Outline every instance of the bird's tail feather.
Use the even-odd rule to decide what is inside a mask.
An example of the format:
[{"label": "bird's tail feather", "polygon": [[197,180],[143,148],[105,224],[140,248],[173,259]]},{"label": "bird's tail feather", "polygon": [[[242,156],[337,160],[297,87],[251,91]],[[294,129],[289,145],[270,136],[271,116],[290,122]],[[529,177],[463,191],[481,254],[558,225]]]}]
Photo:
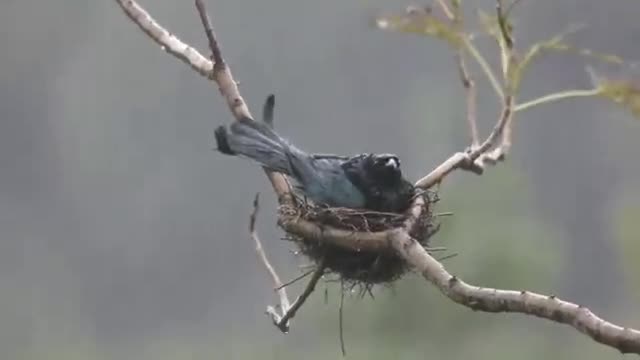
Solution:
[{"label": "bird's tail feather", "polygon": [[291,168],[291,153],[300,152],[282,138],[271,128],[265,124],[247,118],[243,118],[233,123],[228,129],[222,125],[215,130],[215,137],[218,149],[221,153],[229,155],[239,155],[247,157],[270,169],[290,175],[294,175]]}]

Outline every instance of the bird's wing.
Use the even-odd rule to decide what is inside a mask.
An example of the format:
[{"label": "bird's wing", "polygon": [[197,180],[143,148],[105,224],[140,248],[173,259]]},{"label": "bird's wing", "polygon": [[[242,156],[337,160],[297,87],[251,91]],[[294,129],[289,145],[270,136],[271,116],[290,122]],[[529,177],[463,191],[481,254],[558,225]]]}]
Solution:
[{"label": "bird's wing", "polygon": [[342,169],[352,183],[363,192],[366,193],[369,186],[368,181],[366,178],[366,174],[364,173],[363,164],[368,156],[371,156],[368,154],[361,154],[349,158],[340,165]]}]

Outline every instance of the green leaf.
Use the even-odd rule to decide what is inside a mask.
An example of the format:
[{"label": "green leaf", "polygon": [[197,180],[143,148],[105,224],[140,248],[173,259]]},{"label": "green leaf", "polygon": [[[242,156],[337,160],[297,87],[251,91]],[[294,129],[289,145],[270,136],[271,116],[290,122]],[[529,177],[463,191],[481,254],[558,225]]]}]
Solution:
[{"label": "green leaf", "polygon": [[411,33],[430,36],[446,41],[455,47],[461,47],[463,40],[462,35],[451,21],[447,19],[441,18],[432,13],[431,8],[424,8],[420,9],[412,8],[402,15],[389,15],[376,18],[376,26],[381,29],[406,33]]},{"label": "green leaf", "polygon": [[604,78],[599,78],[599,82],[598,86],[599,92],[599,96],[606,98],[628,110],[635,118],[640,119],[640,87],[631,81],[627,80],[615,80]]}]

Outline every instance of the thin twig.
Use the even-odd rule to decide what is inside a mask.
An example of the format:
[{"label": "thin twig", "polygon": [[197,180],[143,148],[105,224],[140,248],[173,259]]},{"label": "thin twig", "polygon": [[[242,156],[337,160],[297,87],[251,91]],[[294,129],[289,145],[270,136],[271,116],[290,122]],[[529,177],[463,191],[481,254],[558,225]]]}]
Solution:
[{"label": "thin twig", "polygon": [[443,262],[442,261],[450,259],[459,255],[458,253],[451,253],[453,254],[446,255],[440,258],[435,259],[439,262]]},{"label": "thin twig", "polygon": [[279,290],[279,289],[287,287],[302,279],[311,274],[315,271],[315,266],[314,264],[314,268],[305,272],[289,281],[284,283],[280,286],[274,289],[275,290]]},{"label": "thin twig", "polygon": [[215,36],[209,17],[206,11],[206,9],[202,0],[195,0],[195,5],[197,9],[208,40],[210,49],[212,52],[211,59],[214,63],[213,72],[222,71],[226,65],[222,56],[221,53],[220,47]]},{"label": "thin twig", "polygon": [[[285,289],[282,285],[282,283],[276,271],[269,261],[260,240],[255,226],[259,209],[259,193],[257,193],[254,199],[253,206],[253,210],[250,216],[249,229],[251,237],[254,241],[256,251],[262,263],[271,277],[280,300],[279,306],[283,313],[287,311],[290,307],[290,303]],[[274,324],[280,323],[281,317],[273,306],[269,306],[266,311],[271,317]]]},{"label": "thin twig", "polygon": [[[504,108],[503,109],[500,120],[490,137],[491,137],[491,145],[487,146],[487,151],[483,152],[477,159],[475,163],[483,166],[488,163],[493,165],[499,161],[502,161],[508,153],[512,144],[511,142],[512,134],[511,136],[512,126],[513,110],[514,96],[507,94],[505,100]],[[500,134],[502,134],[502,140],[499,146],[498,146],[490,152],[487,152],[497,140],[497,139]]]},{"label": "thin twig", "polygon": [[[476,96],[475,83],[466,65],[465,56],[465,47],[459,46],[456,50],[455,54],[457,62],[459,75],[461,81],[465,92],[467,120],[469,131],[471,146],[473,148],[477,147],[479,143],[479,138],[477,126],[476,107]],[[463,37],[468,39],[468,35],[464,31],[464,22],[462,9],[460,7],[460,3],[455,0],[452,1],[453,11],[451,19],[457,32]]]},{"label": "thin twig", "polygon": [[452,212],[437,212],[439,213],[435,213],[434,216],[437,217],[453,216],[455,214]]},{"label": "thin twig", "polygon": [[483,55],[479,51],[468,37],[464,37],[463,44],[465,48],[473,58],[480,66],[483,72],[489,81],[497,95],[499,99],[503,99],[504,97],[502,86],[498,80],[491,67]]},{"label": "thin twig", "polygon": [[469,158],[473,161],[489,150],[495,143],[502,133],[505,126],[512,114],[512,108],[508,105],[512,102],[512,98],[509,94],[505,100],[505,105],[499,118],[498,122],[495,124],[493,129],[489,136],[485,140],[478,148],[472,150],[469,154]]},{"label": "thin twig", "polygon": [[[230,67],[226,65],[218,42],[208,16],[205,5],[202,0],[195,0],[196,7],[206,34],[214,63],[210,69],[212,69],[208,76],[217,83],[220,93],[225,98],[229,108],[236,119],[247,118],[253,119],[253,118],[238,88],[238,84],[233,77]],[[290,188],[284,175],[271,171],[265,168],[265,171],[271,182],[280,202],[286,201],[291,198]],[[115,0],[118,1],[128,1],[133,2],[132,0]]]},{"label": "thin twig", "polygon": [[462,50],[461,50],[456,53],[456,56],[458,65],[459,75],[466,93],[466,101],[467,123],[468,123],[471,140],[471,145],[473,149],[479,145],[479,138],[477,125],[476,104],[476,96],[475,83],[469,72],[465,63],[464,54]]},{"label": "thin twig", "polygon": [[341,277],[340,292],[339,317],[339,337],[342,355],[344,358],[346,355],[346,349],[344,340],[343,325],[343,317],[344,295],[344,283],[342,278]]},{"label": "thin twig", "polygon": [[506,84],[505,95],[503,102],[503,115],[505,119],[502,132],[502,140],[500,145],[490,153],[486,155],[484,159],[491,163],[503,160],[510,150],[512,143],[512,138],[513,120],[514,114],[513,109],[515,102],[515,94],[516,90],[512,73],[513,69],[517,69],[518,65],[514,49],[514,38],[512,32],[513,30],[508,21],[507,15],[504,11],[502,0],[496,0],[497,5],[496,9],[499,26],[502,38],[501,47],[503,66],[505,70],[505,80]]},{"label": "thin twig", "polygon": [[445,1],[446,0],[437,0],[437,2],[443,12],[447,18],[452,19],[454,18],[454,14],[453,13],[449,8]]},{"label": "thin twig", "polygon": [[510,120],[513,114],[512,108],[514,99],[512,95],[507,95],[502,113],[492,131],[482,144],[465,152],[459,152],[454,154],[448,159],[442,163],[427,175],[416,182],[415,186],[422,189],[428,189],[439,183],[452,171],[459,168],[471,171],[477,174],[481,174],[484,168],[484,161],[495,162],[502,158],[509,148],[510,144],[503,141],[504,148],[490,156],[486,154],[495,144],[500,136],[502,135],[506,125]]},{"label": "thin twig", "polygon": [[600,94],[601,90],[597,88],[592,89],[583,89],[567,90],[546,95],[523,103],[521,103],[514,107],[514,112],[520,112],[531,108],[539,105],[551,103],[570,98],[585,97],[595,96]]},{"label": "thin twig", "polygon": [[324,273],[325,269],[325,260],[323,259],[318,265],[313,275],[303,292],[296,300],[290,308],[284,312],[284,314],[280,320],[276,325],[282,332],[287,333],[289,329],[288,323],[290,319],[294,317],[296,313],[299,309],[304,303],[309,296],[314,290],[317,283],[320,279]]}]

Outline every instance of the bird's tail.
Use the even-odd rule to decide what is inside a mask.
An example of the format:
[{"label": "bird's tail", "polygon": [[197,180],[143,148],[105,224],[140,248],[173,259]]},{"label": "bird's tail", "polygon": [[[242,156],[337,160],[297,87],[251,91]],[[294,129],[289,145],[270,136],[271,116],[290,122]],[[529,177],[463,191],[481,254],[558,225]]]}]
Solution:
[{"label": "bird's tail", "polygon": [[229,127],[221,126],[215,130],[215,137],[218,149],[221,153],[229,155],[239,155],[247,157],[274,171],[281,172],[292,176],[296,176],[295,172],[292,168],[291,158],[305,154],[294,147],[281,137],[269,126],[265,123],[252,120],[253,119],[244,118],[232,123]]}]

